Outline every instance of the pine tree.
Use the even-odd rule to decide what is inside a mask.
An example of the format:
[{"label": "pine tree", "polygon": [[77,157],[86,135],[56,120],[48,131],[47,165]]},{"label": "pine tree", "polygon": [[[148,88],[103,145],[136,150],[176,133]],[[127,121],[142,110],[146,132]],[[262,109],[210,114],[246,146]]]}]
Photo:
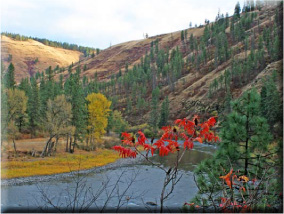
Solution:
[{"label": "pine tree", "polygon": [[168,95],[162,103],[160,115],[159,126],[160,128],[167,125],[168,120],[169,116],[169,102]]},{"label": "pine tree", "polygon": [[276,84],[271,75],[269,78],[264,81],[264,84],[261,90],[261,110],[262,114],[267,120],[271,127],[272,129],[274,124],[281,121],[282,116],[280,95],[277,89]]},{"label": "pine tree", "polygon": [[152,92],[151,110],[150,114],[149,123],[150,124],[152,128],[156,129],[158,127],[159,121],[159,105],[158,107],[159,101],[160,91],[158,87],[156,87]]},{"label": "pine tree", "polygon": [[181,34],[181,41],[184,42],[184,31],[182,29]]},{"label": "pine tree", "polygon": [[240,11],[241,11],[239,2],[238,2],[235,7],[234,14],[236,17],[240,18]]},{"label": "pine tree", "polygon": [[120,134],[125,131],[128,126],[129,126],[127,122],[128,121],[125,121],[122,115],[122,113],[116,110],[113,113],[113,121],[112,119],[113,124],[113,128],[114,132],[118,133],[119,134]]},{"label": "pine tree", "polygon": [[280,41],[278,35],[276,35],[274,39],[273,48],[273,60],[275,60],[275,61],[279,59],[280,55],[280,49],[281,49],[280,45]]},{"label": "pine tree", "polygon": [[127,98],[127,109],[126,110],[128,114],[130,114],[132,110],[132,103],[131,98]]},{"label": "pine tree", "polygon": [[[195,170],[196,175],[195,177],[199,190],[198,194],[192,202],[203,204],[215,204],[222,193],[226,195],[228,194],[237,201],[248,200],[249,195],[240,195],[238,190],[235,191],[230,189],[226,190],[224,188],[220,176],[226,174],[232,169],[238,171],[239,175],[244,175],[252,179],[262,180],[263,182],[259,188],[266,188],[269,193],[273,192],[278,179],[271,179],[271,177],[276,171],[276,162],[277,158],[274,156],[277,152],[278,148],[268,146],[271,144],[272,138],[266,119],[260,116],[260,97],[256,90],[252,88],[252,90],[245,92],[242,97],[232,103],[232,112],[225,119],[222,125],[221,134],[221,142],[216,153],[215,153],[213,157],[202,162]],[[275,203],[275,198],[267,195],[260,195],[257,203]],[[269,185],[265,187],[264,181],[270,181]],[[268,166],[271,170],[266,170]]]},{"label": "pine tree", "polygon": [[29,127],[31,134],[32,137],[34,137],[36,133],[36,131],[39,127],[40,123],[40,100],[39,89],[36,80],[33,78],[31,78],[31,91],[28,97],[28,102],[27,109],[29,120]]},{"label": "pine tree", "polygon": [[64,85],[64,92],[67,98],[67,101],[71,103],[72,109],[72,125],[76,128],[75,133],[75,144],[77,140],[81,140],[85,133],[87,122],[87,114],[86,103],[84,95],[84,91],[80,80],[80,68],[77,68],[77,70],[75,74],[71,74],[69,78],[66,81]]},{"label": "pine tree", "polygon": [[11,62],[8,67],[7,72],[5,76],[5,84],[6,88],[15,88],[15,84],[16,84],[15,80],[15,76],[14,71],[15,69],[13,64]]},{"label": "pine tree", "polygon": [[[3,83],[2,85],[1,83],[1,134],[3,141],[6,138],[8,122],[8,114],[7,95],[6,90]],[[3,81],[3,79],[0,80]]]}]

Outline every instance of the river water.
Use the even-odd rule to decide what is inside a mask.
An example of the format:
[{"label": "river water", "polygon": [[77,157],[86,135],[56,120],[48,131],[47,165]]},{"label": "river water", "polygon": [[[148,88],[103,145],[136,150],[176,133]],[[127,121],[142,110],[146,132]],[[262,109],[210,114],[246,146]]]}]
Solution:
[{"label": "river water", "polygon": [[[97,172],[91,172],[87,174],[61,177],[59,176],[53,179],[45,181],[27,183],[9,186],[2,185],[1,194],[1,198],[2,212],[59,212],[73,212],[140,212],[146,212],[159,211],[159,200],[165,176],[165,172],[155,166],[150,165],[147,161],[140,161],[132,165],[127,164]],[[165,212],[178,212],[185,202],[189,202],[194,197],[197,192],[197,188],[194,181],[192,172],[198,163],[207,158],[210,158],[216,149],[214,146],[195,143],[194,149],[186,152],[180,164],[179,173],[182,177],[175,187],[173,192],[168,199],[164,202]],[[170,167],[176,157],[173,153],[168,156],[162,157],[155,155],[150,161],[162,163],[164,167]]]}]

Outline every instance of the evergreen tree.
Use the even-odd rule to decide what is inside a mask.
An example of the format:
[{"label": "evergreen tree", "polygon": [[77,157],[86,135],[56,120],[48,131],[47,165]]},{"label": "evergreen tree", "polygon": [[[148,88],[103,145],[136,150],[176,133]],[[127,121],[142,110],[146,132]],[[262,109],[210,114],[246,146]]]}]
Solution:
[{"label": "evergreen tree", "polygon": [[[267,192],[272,193],[271,195],[260,195],[257,202],[253,201],[251,205],[253,209],[253,203],[260,204],[275,203],[276,196],[274,196],[273,191],[276,191],[277,178],[271,177],[275,172],[277,159],[275,155],[278,149],[270,146],[272,139],[266,119],[260,116],[260,95],[253,89],[244,93],[242,97],[232,103],[232,112],[226,118],[222,125],[221,136],[221,142],[213,158],[204,161],[195,169],[197,185],[200,191],[192,202],[203,204],[215,204],[222,193],[230,199],[235,201],[249,200],[250,195],[240,195],[239,190],[229,189],[224,189],[220,176],[226,174],[232,169],[240,175],[245,175],[251,179],[254,178],[263,182],[258,188],[267,188]],[[271,169],[267,170],[268,166]]]},{"label": "evergreen tree", "polygon": [[130,114],[132,110],[132,102],[130,98],[127,98],[127,109],[126,110],[128,114]]},{"label": "evergreen tree", "polygon": [[169,124],[166,123],[168,122],[169,114],[169,102],[168,95],[162,103],[160,115],[159,126],[160,128]]},{"label": "evergreen tree", "polygon": [[281,54],[280,53],[281,48],[280,45],[280,41],[278,35],[276,35],[274,39],[273,48],[273,53],[272,51],[273,55],[273,60],[275,60],[275,61],[279,59]]},{"label": "evergreen tree", "polygon": [[6,88],[15,88],[15,84],[16,84],[15,80],[15,76],[14,71],[15,69],[13,64],[11,62],[8,67],[7,72],[5,76],[5,84]]},{"label": "evergreen tree", "polygon": [[160,91],[158,87],[156,87],[152,92],[151,110],[150,114],[149,123],[150,124],[152,128],[156,129],[158,127],[159,121],[159,105],[158,107],[159,101]]},{"label": "evergreen tree", "polygon": [[122,113],[116,110],[113,113],[113,118],[112,122],[113,122],[112,128],[113,126],[113,131],[119,134],[120,134],[125,131],[128,126],[129,126],[127,122],[128,121],[125,121],[122,115]]},{"label": "evergreen tree", "polygon": [[181,41],[184,42],[184,31],[182,29],[181,34]]},{"label": "evergreen tree", "polygon": [[29,127],[31,134],[32,137],[34,137],[36,133],[36,129],[38,129],[40,124],[40,102],[39,89],[36,80],[33,78],[31,78],[31,90],[29,94],[28,99],[27,109],[29,120]]},{"label": "evergreen tree", "polygon": [[69,78],[66,81],[64,87],[64,92],[66,96],[68,102],[70,102],[72,107],[72,125],[76,128],[75,133],[75,142],[76,144],[76,140],[82,140],[82,138],[85,133],[87,122],[87,114],[86,103],[84,95],[84,91],[80,80],[80,68],[78,67],[75,74],[71,74]]},{"label": "evergreen tree", "polygon": [[239,2],[238,2],[235,7],[234,14],[236,17],[240,18],[240,12],[241,10]]},{"label": "evergreen tree", "polygon": [[274,124],[281,121],[282,119],[281,102],[280,95],[277,89],[276,84],[271,75],[269,78],[265,80],[264,84],[261,90],[261,110],[262,114],[267,120],[271,127],[272,129]]}]

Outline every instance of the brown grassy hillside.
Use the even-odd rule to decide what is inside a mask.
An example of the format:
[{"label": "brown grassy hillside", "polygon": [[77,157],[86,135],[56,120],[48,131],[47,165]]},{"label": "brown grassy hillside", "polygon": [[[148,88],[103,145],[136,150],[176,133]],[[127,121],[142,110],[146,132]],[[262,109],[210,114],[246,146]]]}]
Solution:
[{"label": "brown grassy hillside", "polygon": [[[129,65],[129,70],[136,64],[140,62],[140,58],[145,55],[146,51],[149,53],[150,49],[150,45],[152,41],[159,40],[159,44],[161,49],[165,49],[167,48],[171,49],[181,45],[181,38],[180,40],[181,31],[178,31],[170,33],[150,37],[146,39],[131,41],[115,45],[103,50],[97,55],[93,58],[86,59],[80,62],[80,67],[82,71],[86,64],[87,70],[82,72],[82,76],[84,75],[90,78],[93,78],[96,72],[99,80],[105,80],[109,79],[111,75],[117,73],[120,67],[123,72],[126,61]],[[196,28],[188,29],[188,35],[192,34],[196,37],[200,37],[203,33],[204,27]],[[62,74],[66,77],[68,74],[67,70]],[[79,64],[74,64],[73,72]]]},{"label": "brown grassy hillside", "polygon": [[[81,52],[69,50],[47,46],[39,42],[30,39],[27,41],[17,41],[12,39],[5,36],[1,36],[1,57],[6,69],[11,61],[15,67],[15,78],[18,83],[23,78],[28,77],[34,74],[38,71],[41,72],[50,66],[55,67],[58,65],[60,67],[65,67],[69,65],[73,62],[77,62],[83,54]],[[12,55],[12,60],[8,61],[9,55]]]}]

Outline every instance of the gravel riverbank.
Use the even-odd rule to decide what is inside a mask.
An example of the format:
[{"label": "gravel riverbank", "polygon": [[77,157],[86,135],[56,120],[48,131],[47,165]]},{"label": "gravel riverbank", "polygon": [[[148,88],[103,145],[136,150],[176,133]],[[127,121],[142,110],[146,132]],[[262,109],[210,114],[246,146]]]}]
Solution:
[{"label": "gravel riverbank", "polygon": [[[1,179],[1,186],[9,186],[20,185],[24,184],[42,182],[65,178],[71,177],[75,174],[71,172],[67,172],[69,173],[64,173],[49,175],[37,176],[25,177],[6,179]],[[135,164],[142,161],[143,160],[143,156],[139,155],[134,159],[130,158],[122,158],[112,163],[106,165],[85,170],[80,170],[79,172],[81,175],[93,173],[98,173],[105,170],[113,169],[126,166]]]}]

